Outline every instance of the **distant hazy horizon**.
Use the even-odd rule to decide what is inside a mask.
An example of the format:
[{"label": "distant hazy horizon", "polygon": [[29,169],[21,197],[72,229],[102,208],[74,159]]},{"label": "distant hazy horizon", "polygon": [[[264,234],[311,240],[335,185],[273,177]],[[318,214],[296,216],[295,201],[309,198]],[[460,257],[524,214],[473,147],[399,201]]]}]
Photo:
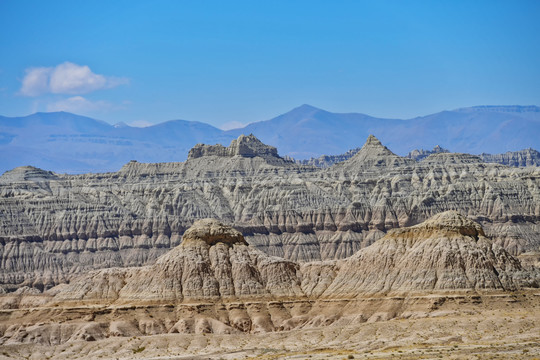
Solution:
[{"label": "distant hazy horizon", "polygon": [[244,128],[224,131],[203,122],[185,120],[169,121],[144,128],[114,126],[106,122],[65,112],[39,113],[26,117],[12,118],[0,117],[0,152],[4,155],[0,160],[0,173],[19,166],[30,165],[54,171],[71,173],[116,171],[130,160],[154,163],[184,161],[190,149],[198,143],[227,145],[241,134],[255,134],[263,143],[277,147],[279,155],[287,155],[297,159],[305,159],[322,155],[337,155],[362,145],[370,135],[374,135],[392,151],[399,155],[404,155],[415,149],[431,149],[437,144],[451,151],[476,154],[485,153],[501,153],[529,148],[540,149],[540,106],[483,106],[440,112],[408,120],[375,118],[367,114],[351,113],[333,113],[307,105],[303,105],[270,119],[252,123]]},{"label": "distant hazy horizon", "polygon": [[454,1],[450,2],[400,1],[300,1],[288,2],[212,1],[198,2],[96,1],[88,2],[23,0],[0,2],[0,47],[4,55],[0,59],[0,114],[7,116],[19,116],[40,111],[66,111],[104,120],[112,124],[123,121],[131,125],[142,126],[174,119],[197,120],[221,128],[231,128],[271,118],[301,104],[308,104],[334,112],[358,112],[381,118],[412,118],[436,112],[481,104],[540,104],[540,68],[537,64],[540,53],[540,1]]},{"label": "distant hazy horizon", "polygon": [[102,121],[110,125],[117,126],[126,126],[138,128],[142,128],[159,125],[173,121],[181,121],[196,122],[212,126],[218,129],[226,131],[233,130],[240,130],[256,123],[260,122],[269,121],[275,118],[286,114],[299,108],[307,107],[335,114],[345,114],[366,115],[377,119],[400,120],[406,121],[428,116],[447,111],[454,111],[478,108],[495,108],[499,107],[504,108],[518,107],[523,108],[527,108],[531,107],[540,109],[540,105],[530,104],[490,104],[476,105],[468,107],[460,107],[453,109],[440,109],[433,113],[419,115],[411,118],[399,117],[390,118],[378,117],[368,113],[360,111],[352,111],[348,112],[342,111],[330,111],[326,109],[309,104],[302,104],[282,113],[274,113],[271,118],[244,123],[234,124],[229,124],[226,127],[213,125],[210,123],[193,119],[166,119],[159,122],[144,124],[139,124],[135,122],[117,121],[117,122],[105,120],[99,117],[89,116],[79,113],[62,110],[56,111],[39,111],[31,113],[12,116],[7,116],[0,113],[0,117],[17,118],[21,118],[43,113],[47,114],[64,112],[79,116],[88,117],[95,120]]}]

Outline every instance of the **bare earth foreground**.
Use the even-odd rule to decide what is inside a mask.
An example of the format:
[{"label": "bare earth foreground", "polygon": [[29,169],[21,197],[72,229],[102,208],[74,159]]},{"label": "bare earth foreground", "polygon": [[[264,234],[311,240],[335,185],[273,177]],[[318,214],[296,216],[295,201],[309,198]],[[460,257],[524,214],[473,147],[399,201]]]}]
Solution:
[{"label": "bare earth foreground", "polygon": [[95,341],[78,340],[55,346],[48,346],[32,344],[5,344],[0,347],[0,359],[7,359],[252,359],[345,359],[349,358],[364,359],[540,359],[540,292],[518,292],[511,294],[485,296],[481,298],[461,297],[449,297],[444,305],[428,314],[426,318],[398,318],[386,321],[334,325],[271,333],[251,334],[167,334],[150,336],[116,337]]}]

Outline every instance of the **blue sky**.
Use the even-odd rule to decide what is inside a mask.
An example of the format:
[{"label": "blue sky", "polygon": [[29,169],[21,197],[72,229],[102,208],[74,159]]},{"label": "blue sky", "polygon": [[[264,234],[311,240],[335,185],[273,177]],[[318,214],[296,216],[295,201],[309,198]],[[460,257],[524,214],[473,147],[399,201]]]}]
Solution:
[{"label": "blue sky", "polygon": [[410,118],[447,109],[486,104],[540,104],[540,1],[194,1],[46,1],[0,0],[0,115],[20,116],[39,111],[65,110],[115,123],[121,121],[138,126],[174,119],[196,120],[224,127],[268,119],[305,103],[334,112],[360,112],[379,117]]}]

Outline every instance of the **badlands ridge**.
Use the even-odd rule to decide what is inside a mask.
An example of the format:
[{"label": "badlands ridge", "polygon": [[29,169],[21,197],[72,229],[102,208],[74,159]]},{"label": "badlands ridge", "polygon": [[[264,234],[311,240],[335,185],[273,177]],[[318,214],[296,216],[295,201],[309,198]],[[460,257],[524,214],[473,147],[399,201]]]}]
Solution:
[{"label": "badlands ridge", "polygon": [[103,268],[140,266],[154,263],[156,259],[181,243],[184,232],[198,219],[214,218],[231,225],[243,234],[247,243],[267,254],[300,263],[344,259],[375,242],[391,230],[418,224],[444,211],[455,210],[481,224],[487,236],[509,253],[532,265],[539,263],[540,235],[540,169],[536,167],[515,168],[482,162],[479,157],[466,154],[435,153],[420,161],[396,156],[372,135],[352,158],[326,169],[296,164],[280,157],[275,148],[265,145],[253,136],[242,135],[228,146],[199,144],[190,151],[187,162],[145,164],[131,161],[115,173],[72,175],[58,174],[28,166],[7,171],[0,178],[0,291],[9,293],[25,287],[44,291],[89,271]]},{"label": "badlands ridge", "polygon": [[371,135],[356,156],[326,169],[300,165],[279,157],[277,150],[251,136],[241,136],[229,145],[195,145],[185,163],[142,164],[130,161],[118,173],[62,175],[31,167],[17,168],[0,176],[0,286],[0,358],[61,359],[84,358],[165,358],[169,359],[258,358],[287,358],[344,359],[344,355],[371,358],[472,358],[504,353],[511,358],[532,358],[540,354],[539,265],[540,169],[531,167],[514,168],[482,162],[477,156],[437,152],[418,162],[395,155]]},{"label": "badlands ridge", "polygon": [[173,333],[210,333],[221,334],[270,332],[413,317],[426,317],[446,302],[480,303],[491,296],[538,288],[540,281],[540,272],[536,269],[525,269],[518,260],[486,237],[480,225],[453,211],[448,211],[416,226],[394,230],[370,246],[343,260],[309,262],[301,264],[268,255],[247,244],[240,232],[213,219],[199,220],[185,232],[183,242],[149,266],[95,270],[75,278],[68,284],[59,285],[43,293],[24,291],[2,297],[1,332],[3,344],[34,343],[53,345],[78,340],[99,340],[114,336],[134,336]]}]

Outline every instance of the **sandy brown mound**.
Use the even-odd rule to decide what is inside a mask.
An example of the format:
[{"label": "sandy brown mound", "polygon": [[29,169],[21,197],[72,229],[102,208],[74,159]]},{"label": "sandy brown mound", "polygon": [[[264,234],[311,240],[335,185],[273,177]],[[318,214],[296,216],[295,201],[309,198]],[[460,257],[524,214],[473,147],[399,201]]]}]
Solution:
[{"label": "sandy brown mound", "polygon": [[325,292],[324,296],[357,296],[363,294],[380,294],[392,292],[407,293],[421,291],[504,290],[514,290],[524,285],[537,286],[536,280],[525,271],[519,261],[486,237],[480,225],[453,210],[439,214],[425,222],[412,227],[391,231],[384,237],[369,247],[361,250],[350,258],[344,260],[337,276]]}]

